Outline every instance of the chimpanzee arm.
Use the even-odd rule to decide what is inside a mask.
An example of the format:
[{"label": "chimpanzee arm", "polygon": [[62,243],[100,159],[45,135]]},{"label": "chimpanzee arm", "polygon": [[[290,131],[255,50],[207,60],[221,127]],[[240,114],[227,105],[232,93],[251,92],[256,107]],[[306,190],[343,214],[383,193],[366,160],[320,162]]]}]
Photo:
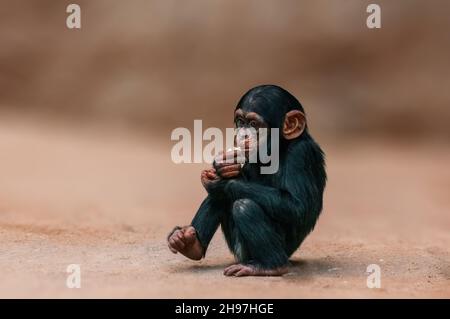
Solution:
[{"label": "chimpanzee arm", "polygon": [[243,181],[238,179],[234,179],[229,181],[225,189],[225,191],[232,201],[245,198],[250,199],[259,204],[269,216],[279,221],[288,223],[303,217],[307,212],[308,206],[305,200],[309,196],[300,196],[294,196],[288,191],[255,183]]},{"label": "chimpanzee arm", "polygon": [[224,208],[222,203],[211,195],[209,195],[202,203],[191,223],[191,224],[195,229],[197,233],[197,238],[200,242],[204,250],[204,256],[210,242],[220,223]]}]

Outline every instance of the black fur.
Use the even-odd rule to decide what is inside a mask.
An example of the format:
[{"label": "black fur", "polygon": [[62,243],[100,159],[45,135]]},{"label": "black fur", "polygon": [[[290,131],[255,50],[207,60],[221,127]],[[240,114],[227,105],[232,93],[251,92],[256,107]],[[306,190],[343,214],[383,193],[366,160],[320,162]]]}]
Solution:
[{"label": "black fur", "polygon": [[[264,269],[270,269],[286,265],[289,257],[300,245],[305,238],[313,229],[322,209],[322,201],[326,180],[324,154],[319,146],[310,135],[307,126],[301,136],[293,140],[288,141],[280,137],[280,163],[278,172],[271,175],[260,174],[260,166],[256,164],[246,164],[238,178],[219,181],[208,190],[208,195],[200,207],[192,223],[205,250],[220,224],[229,247],[240,263],[251,264]],[[264,85],[251,89],[242,97],[237,106],[245,111],[258,112],[271,127],[281,128],[286,113],[292,110],[305,111],[297,99],[284,89],[273,85]]]}]

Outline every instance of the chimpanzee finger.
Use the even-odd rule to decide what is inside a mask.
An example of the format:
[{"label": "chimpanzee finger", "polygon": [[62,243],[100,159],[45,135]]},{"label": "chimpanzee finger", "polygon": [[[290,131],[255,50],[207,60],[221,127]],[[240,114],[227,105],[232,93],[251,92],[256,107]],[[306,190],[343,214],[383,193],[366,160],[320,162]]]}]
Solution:
[{"label": "chimpanzee finger", "polygon": [[[171,241],[172,247],[178,250],[183,249],[185,245],[182,239],[183,234],[181,230],[176,230],[172,235],[170,239],[171,239]],[[181,234],[181,238],[180,236]]]},{"label": "chimpanzee finger", "polygon": [[228,178],[236,177],[236,176],[240,175],[240,171],[238,170],[232,170],[234,171],[229,171],[222,174],[221,173],[221,178],[227,179]]},{"label": "chimpanzee finger", "polygon": [[169,248],[172,252],[177,253],[179,249],[178,249],[176,244],[174,240],[171,237],[168,242],[169,244]]},{"label": "chimpanzee finger", "polygon": [[183,241],[183,244],[185,244],[185,240],[184,235],[182,231],[178,231],[175,235],[175,238],[179,239],[182,243]]},{"label": "chimpanzee finger", "polygon": [[248,276],[252,274],[252,273],[251,269],[247,268],[243,268],[241,269],[234,274],[234,276],[239,277]]},{"label": "chimpanzee finger", "polygon": [[208,172],[207,171],[206,176],[212,178],[218,175],[215,174],[217,173],[209,172]]},{"label": "chimpanzee finger", "polygon": [[241,169],[241,165],[239,164],[235,164],[231,165],[225,166],[221,168],[217,171],[219,175],[223,177],[224,176],[228,173],[234,172],[238,172],[239,173]]},{"label": "chimpanzee finger", "polygon": [[211,178],[209,179],[213,179],[217,177],[217,174],[215,169],[210,169],[212,170],[208,170],[206,173],[206,177]]},{"label": "chimpanzee finger", "polygon": [[174,237],[173,240],[175,244],[175,249],[176,247],[179,251],[180,250],[184,249],[185,245],[184,242],[177,237]]},{"label": "chimpanzee finger", "polygon": [[223,175],[221,176],[225,179],[228,179],[233,178],[239,176],[240,172],[238,171],[234,171],[232,172],[226,173]]},{"label": "chimpanzee finger", "polygon": [[208,180],[210,181],[214,181],[219,179],[220,178],[216,175],[208,175]]},{"label": "chimpanzee finger", "polygon": [[241,169],[241,164],[231,164],[224,166],[217,170],[217,174],[218,173],[220,174],[228,171],[239,170]]},{"label": "chimpanzee finger", "polygon": [[169,241],[168,246],[169,249],[172,253],[177,254],[178,252],[178,251],[172,247],[170,242]]},{"label": "chimpanzee finger", "polygon": [[237,272],[241,269],[241,266],[239,265],[232,265],[228,267],[224,270],[224,275],[226,276],[230,276]]}]

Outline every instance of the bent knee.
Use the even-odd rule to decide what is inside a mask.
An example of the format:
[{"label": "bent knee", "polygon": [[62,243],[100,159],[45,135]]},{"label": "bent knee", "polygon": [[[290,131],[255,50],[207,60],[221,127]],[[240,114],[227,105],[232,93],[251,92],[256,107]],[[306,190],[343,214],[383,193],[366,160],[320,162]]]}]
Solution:
[{"label": "bent knee", "polygon": [[249,199],[239,199],[239,200],[234,201],[232,210],[233,216],[236,219],[248,218],[251,214],[251,210],[259,209],[259,206],[253,201]]}]

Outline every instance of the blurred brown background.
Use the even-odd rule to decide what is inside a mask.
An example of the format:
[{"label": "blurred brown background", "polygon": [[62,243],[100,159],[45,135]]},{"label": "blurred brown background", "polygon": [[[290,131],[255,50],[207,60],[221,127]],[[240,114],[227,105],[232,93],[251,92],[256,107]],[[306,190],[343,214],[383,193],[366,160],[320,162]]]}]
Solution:
[{"label": "blurred brown background", "polygon": [[[0,297],[253,297],[366,297],[377,298],[404,297],[450,297],[450,169],[450,125],[450,1],[402,0],[391,1],[329,0],[177,0],[76,0],[81,7],[81,30],[68,30],[66,24],[68,0],[0,0]],[[219,231],[210,245],[206,259],[196,264],[169,252],[165,240],[172,226],[188,224],[205,195],[199,180],[200,170],[208,164],[175,165],[170,158],[170,132],[177,127],[193,127],[193,119],[204,119],[203,126],[231,127],[234,105],[249,88],[264,83],[279,84],[299,98],[306,110],[311,131],[327,154],[328,182],[324,197],[324,210],[316,228],[293,256],[289,274],[280,278],[225,278],[221,271],[233,261]],[[382,29],[371,30],[366,27],[366,6],[373,2],[381,5]],[[82,289],[68,289],[65,285],[69,263],[82,265]],[[382,270],[382,289],[367,289],[366,266],[376,263]]]},{"label": "blurred brown background", "polygon": [[236,1],[174,1],[113,1],[109,0],[77,1],[82,10],[82,30],[68,30],[65,25],[67,1],[2,1],[0,12],[0,109],[46,117],[65,117],[73,121],[96,121],[122,123],[165,137],[176,126],[191,127],[193,119],[204,119],[206,124],[222,127],[231,126],[232,110],[241,95],[248,89],[258,84],[273,83],[285,87],[300,99],[309,114],[313,133],[331,136],[363,137],[367,135],[405,138],[413,141],[424,135],[445,138],[449,136],[450,102],[449,80],[450,74],[450,3],[445,0],[422,1],[418,0],[378,1],[382,9],[382,29],[371,30],[366,27],[366,7],[371,1],[294,0]]}]

